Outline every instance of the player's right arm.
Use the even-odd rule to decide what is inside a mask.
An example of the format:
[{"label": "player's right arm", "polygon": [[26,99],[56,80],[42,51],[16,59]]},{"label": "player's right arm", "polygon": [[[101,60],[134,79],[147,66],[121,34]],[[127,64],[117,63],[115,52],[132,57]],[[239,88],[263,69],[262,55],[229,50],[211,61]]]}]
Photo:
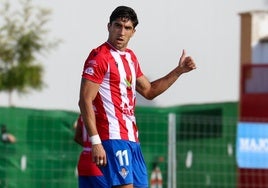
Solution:
[{"label": "player's right arm", "polygon": [[81,82],[80,91],[79,106],[83,120],[83,121],[86,126],[87,131],[89,135],[90,136],[97,135],[98,133],[96,126],[95,114],[93,108],[93,101],[95,98],[98,92],[99,88],[99,84],[97,84],[93,82],[86,79],[82,78]]},{"label": "player's right arm", "polygon": [[[81,82],[80,91],[79,106],[82,117],[89,136],[92,138],[93,137],[98,137],[98,133],[96,125],[95,113],[93,107],[93,101],[95,98],[99,90],[100,85],[99,84],[86,79],[82,78]],[[96,144],[92,142],[92,156],[93,162],[95,162],[98,166],[99,164],[97,163],[101,160],[105,161],[104,162],[103,165],[106,165],[106,154],[104,149],[101,143]]]}]

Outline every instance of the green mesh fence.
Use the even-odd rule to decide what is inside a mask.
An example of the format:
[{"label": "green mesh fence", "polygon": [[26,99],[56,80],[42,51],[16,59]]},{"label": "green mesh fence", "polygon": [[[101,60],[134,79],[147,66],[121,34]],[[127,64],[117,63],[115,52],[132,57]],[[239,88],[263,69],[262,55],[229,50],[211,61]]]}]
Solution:
[{"label": "green mesh fence", "polygon": [[64,111],[50,110],[40,110],[17,108],[0,108],[0,124],[5,124],[9,132],[15,135],[17,141],[13,144],[4,143],[0,142],[0,188],[11,188],[15,187],[26,188],[37,188],[35,187],[47,188],[62,187],[69,188],[77,187],[75,171],[77,155],[80,148],[72,140],[74,133],[73,124],[77,117],[77,113]]},{"label": "green mesh fence", "polygon": [[[229,188],[236,187],[236,174],[237,169],[235,161],[235,141],[237,117],[237,103],[225,103],[189,105],[166,108],[141,107],[137,107],[136,112],[137,123],[139,128],[139,135],[144,156],[148,167],[149,181],[154,165],[157,164],[162,172],[163,188],[168,187],[168,140],[169,136],[168,129],[168,114],[172,113],[176,114],[176,154],[177,167],[176,174],[176,187],[181,188]],[[43,110],[20,108],[12,108],[0,107],[0,124],[6,124],[8,131],[17,137],[17,143],[11,144],[0,142],[0,188],[54,188],[58,187],[71,188],[77,187],[76,163],[82,148],[73,141],[74,131],[73,125],[79,113],[75,112],[56,110]]]}]

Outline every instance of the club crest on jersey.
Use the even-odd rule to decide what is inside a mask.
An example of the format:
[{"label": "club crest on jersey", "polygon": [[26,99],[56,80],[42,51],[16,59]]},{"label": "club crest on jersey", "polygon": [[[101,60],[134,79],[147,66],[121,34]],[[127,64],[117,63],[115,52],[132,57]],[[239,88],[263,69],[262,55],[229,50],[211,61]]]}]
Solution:
[{"label": "club crest on jersey", "polygon": [[119,170],[120,175],[125,179],[129,172],[124,168],[122,168],[120,172]]}]

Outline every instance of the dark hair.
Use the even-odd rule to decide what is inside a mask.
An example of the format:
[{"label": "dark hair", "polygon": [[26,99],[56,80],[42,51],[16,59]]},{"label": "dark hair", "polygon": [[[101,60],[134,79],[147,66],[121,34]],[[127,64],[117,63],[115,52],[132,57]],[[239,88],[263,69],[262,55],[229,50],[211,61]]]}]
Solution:
[{"label": "dark hair", "polygon": [[110,18],[109,22],[111,23],[117,19],[120,18],[125,18],[131,21],[132,21],[134,28],[138,25],[138,20],[137,15],[133,9],[129,7],[125,6],[118,6],[112,13],[110,17]]}]

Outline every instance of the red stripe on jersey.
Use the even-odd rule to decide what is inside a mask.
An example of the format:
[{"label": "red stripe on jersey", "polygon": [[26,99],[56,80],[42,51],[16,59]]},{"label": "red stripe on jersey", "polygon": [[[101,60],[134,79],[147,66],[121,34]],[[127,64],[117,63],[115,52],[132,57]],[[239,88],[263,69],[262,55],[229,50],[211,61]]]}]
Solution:
[{"label": "red stripe on jersey", "polygon": [[102,140],[113,139],[120,139],[134,141],[138,142],[138,133],[136,125],[136,120],[134,114],[134,110],[136,98],[136,93],[135,88],[136,78],[143,75],[136,57],[134,53],[129,49],[124,52],[117,51],[111,47],[108,43],[105,43],[92,51],[86,61],[84,66],[83,77],[84,78],[100,84],[100,89],[93,103],[96,117],[97,129]]}]

